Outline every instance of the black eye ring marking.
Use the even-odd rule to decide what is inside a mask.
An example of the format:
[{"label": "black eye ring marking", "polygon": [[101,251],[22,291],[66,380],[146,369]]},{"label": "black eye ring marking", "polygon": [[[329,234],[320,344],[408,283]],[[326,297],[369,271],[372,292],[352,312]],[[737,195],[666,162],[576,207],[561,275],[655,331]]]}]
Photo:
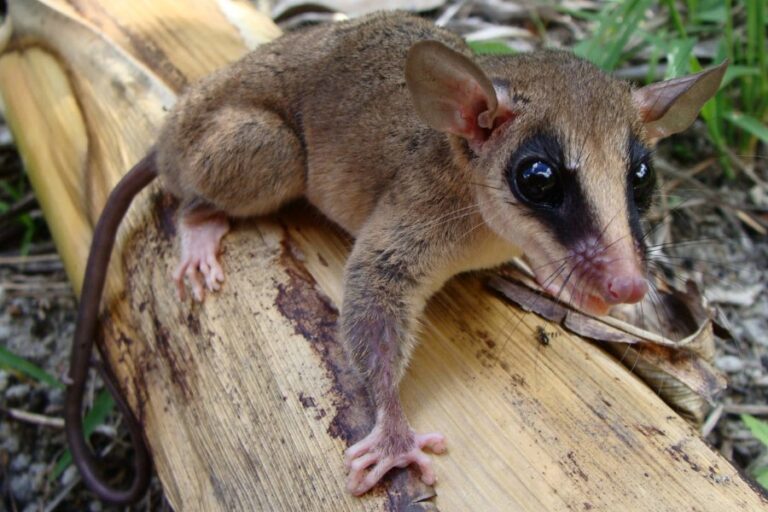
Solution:
[{"label": "black eye ring marking", "polygon": [[629,178],[633,197],[636,206],[641,210],[647,209],[650,205],[653,193],[655,189],[656,179],[655,172],[649,161],[645,160],[634,166],[631,170]]},{"label": "black eye ring marking", "polygon": [[541,159],[531,159],[522,161],[514,170],[510,180],[519,198],[535,207],[556,208],[562,204],[564,197],[563,184],[557,167]]},{"label": "black eye ring marking", "polygon": [[517,149],[511,156],[504,171],[506,180],[511,191],[521,204],[527,206],[529,211],[552,212],[559,209],[566,202],[571,178],[569,170],[565,168],[564,161],[563,148],[557,136],[546,132],[541,132],[535,134],[523,141]]}]

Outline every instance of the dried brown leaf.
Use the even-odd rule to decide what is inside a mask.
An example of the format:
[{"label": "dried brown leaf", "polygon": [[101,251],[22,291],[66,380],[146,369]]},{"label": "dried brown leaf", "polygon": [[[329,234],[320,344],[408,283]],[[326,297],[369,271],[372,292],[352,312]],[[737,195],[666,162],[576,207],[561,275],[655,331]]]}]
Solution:
[{"label": "dried brown leaf", "polygon": [[[508,267],[503,270],[504,277],[494,275],[489,282],[490,286],[524,309],[535,313],[553,322],[559,323],[576,334],[601,342],[631,370],[638,375],[670,405],[687,418],[697,424],[702,422],[715,395],[726,387],[725,376],[713,366],[714,348],[713,323],[706,302],[694,283],[688,282],[684,293],[661,283],[657,285],[657,292],[638,305],[628,305],[614,309],[611,316],[593,317],[559,303],[548,295],[532,280],[524,264],[516,268]],[[661,311],[665,313],[647,314],[647,311]]]}]

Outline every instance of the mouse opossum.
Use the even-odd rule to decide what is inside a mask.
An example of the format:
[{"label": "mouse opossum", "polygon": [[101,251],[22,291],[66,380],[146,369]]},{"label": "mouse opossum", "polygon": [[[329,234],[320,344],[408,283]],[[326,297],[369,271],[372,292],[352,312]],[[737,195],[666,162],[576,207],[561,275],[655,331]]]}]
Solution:
[{"label": "mouse opossum", "polygon": [[603,315],[613,304],[638,302],[646,294],[646,265],[640,219],[650,203],[656,181],[649,151],[657,139],[687,128],[720,84],[726,65],[694,75],[635,89],[567,52],[548,50],[513,56],[474,56],[461,38],[416,17],[393,12],[284,35],[191,87],[177,102],[149,155],[129,172],[114,191],[97,226],[83,288],[66,409],[68,438],[85,481],[108,501],[121,503],[142,495],[150,462],[138,427],[128,411],[127,420],[139,455],[133,485],[123,492],[101,483],[81,432],[82,395],[106,267],[117,227],[133,197],[158,174],[166,190],[181,200],[179,224],[181,261],[173,277],[183,298],[187,281],[197,301],[220,287],[225,275],[218,259],[220,241],[229,229],[228,218],[264,215],[302,195],[357,239],[345,269],[340,334],[351,358],[361,372],[376,408],[376,423],[369,435],[347,450],[348,491],[356,495],[367,492],[390,468],[417,464],[425,483],[434,484],[435,476],[424,448],[440,453],[446,448],[443,435],[413,433],[404,415],[397,388],[414,346],[416,322],[428,298],[457,272],[494,266],[524,253],[543,287],[582,310]]}]

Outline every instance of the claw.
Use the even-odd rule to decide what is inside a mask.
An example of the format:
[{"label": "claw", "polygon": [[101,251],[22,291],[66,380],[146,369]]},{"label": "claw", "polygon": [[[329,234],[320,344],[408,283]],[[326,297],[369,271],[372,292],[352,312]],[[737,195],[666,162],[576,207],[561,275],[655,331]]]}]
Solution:
[{"label": "claw", "polygon": [[184,283],[183,277],[186,270],[186,263],[181,263],[173,273],[172,278],[176,285],[178,298],[180,301],[184,301],[186,298],[186,289]]},{"label": "claw", "polygon": [[211,292],[218,291],[224,279],[224,273],[218,261],[218,256],[220,249],[220,241],[229,229],[229,222],[223,214],[219,213],[201,218],[191,214],[186,214],[179,224],[179,228],[181,240],[181,261],[173,275],[180,301],[186,298],[185,283],[185,277],[192,289],[194,299],[200,302],[204,301],[206,289]]},{"label": "claw", "polygon": [[380,428],[375,428],[368,436],[345,451],[345,465],[349,472],[346,485],[348,492],[356,496],[360,496],[373,488],[390,469],[397,467],[403,468],[413,464],[417,465],[421,473],[421,480],[427,485],[434,485],[437,479],[432,467],[432,461],[422,449],[427,448],[438,455],[446,450],[444,435],[438,433],[420,434],[413,434],[413,444],[410,449],[396,454],[386,454],[382,446],[392,445],[386,442],[385,436]]},{"label": "claw", "polygon": [[204,298],[204,292],[202,282],[200,278],[200,274],[197,269],[195,265],[189,265],[185,273],[186,277],[190,284],[192,288],[194,297],[198,302],[202,302]]},{"label": "claw", "polygon": [[427,434],[416,434],[415,437],[416,444],[421,448],[429,448],[434,454],[443,454],[447,449],[444,436],[439,433],[429,433]]}]

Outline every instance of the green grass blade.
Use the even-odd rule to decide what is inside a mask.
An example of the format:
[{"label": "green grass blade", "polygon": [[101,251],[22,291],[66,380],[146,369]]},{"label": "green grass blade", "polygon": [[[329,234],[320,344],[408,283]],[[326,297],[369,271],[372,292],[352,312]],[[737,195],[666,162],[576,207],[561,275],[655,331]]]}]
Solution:
[{"label": "green grass blade", "polygon": [[12,198],[14,201],[20,199],[23,193],[23,189],[13,186],[5,180],[0,180],[0,190]]},{"label": "green grass blade", "polygon": [[745,77],[758,77],[760,74],[760,70],[754,66],[747,66],[730,64],[727,69],[720,88],[725,88],[731,83]]},{"label": "green grass blade", "polygon": [[696,20],[699,10],[699,4],[698,0],[686,0],[688,15],[692,22]]},{"label": "green grass blade", "polygon": [[661,48],[656,45],[652,45],[650,55],[648,59],[648,71],[645,78],[645,83],[649,83],[653,82],[656,75],[659,64],[660,58],[663,52]]},{"label": "green grass blade", "polygon": [[687,37],[687,33],[686,29],[679,12],[676,7],[674,0],[666,0],[665,2],[668,8],[672,22],[680,37],[685,38]]},{"label": "green grass blade", "polygon": [[648,0],[631,0],[627,2],[613,2],[607,3],[600,12],[597,19],[595,34],[574,47],[574,53],[592,62],[603,69],[609,71],[615,69],[625,56],[625,49],[632,35],[640,33],[640,24],[645,16],[645,12],[652,2]]},{"label": "green grass blade", "polygon": [[584,10],[574,9],[556,4],[554,7],[555,10],[563,13],[573,17],[577,19],[581,19],[589,21],[596,22],[599,20],[599,13],[596,13]]},{"label": "green grass blade", "polygon": [[733,18],[732,13],[733,11],[732,0],[724,0],[723,4],[725,11],[721,19],[725,19],[724,34],[724,38],[726,57],[728,58],[733,62],[735,61],[734,56]]},{"label": "green grass blade", "polygon": [[615,39],[609,43],[606,49],[606,56],[603,62],[604,69],[611,70],[615,69],[621,61],[622,54],[631,36],[639,30],[639,26],[645,15],[645,11],[651,2],[648,0],[640,0],[635,2],[628,2],[628,7],[621,17],[616,20],[619,26]]},{"label": "green grass blade", "polygon": [[720,24],[728,15],[728,7],[725,2],[721,4],[714,5],[706,9],[700,10],[695,17],[698,22],[705,22],[713,24]]},{"label": "green grass blade", "polygon": [[486,41],[470,41],[466,44],[477,54],[494,55],[509,55],[517,53],[503,41],[491,40]]},{"label": "green grass blade", "polygon": [[668,64],[666,74],[666,78],[678,77],[687,74],[690,68],[690,60],[696,39],[686,38],[684,39],[677,39],[670,42],[668,46],[667,56]]},{"label": "green grass blade", "polygon": [[755,476],[756,480],[763,488],[768,489],[768,468],[763,468],[763,469],[757,472]]},{"label": "green grass blade", "polygon": [[64,385],[57,379],[39,367],[23,358],[15,354],[3,347],[0,347],[0,367],[3,367],[20,372],[38,381],[49,385],[55,388],[63,389]]},{"label": "green grass blade", "polygon": [[762,117],[768,107],[768,72],[768,50],[766,47],[766,40],[768,40],[768,29],[766,15],[766,5],[765,0],[754,1],[753,15],[755,19],[752,24],[755,32],[748,37],[753,38],[753,43],[756,49],[757,65],[760,70],[760,74],[755,80],[755,86],[757,90],[757,99],[753,106],[754,110],[750,111]]},{"label": "green grass blade", "polygon": [[742,420],[751,432],[755,438],[762,442],[768,448],[768,423],[760,420],[748,414],[742,414],[741,417]]},{"label": "green grass blade", "polygon": [[[94,401],[93,407],[84,418],[83,425],[84,434],[87,439],[90,436],[96,427],[104,423],[109,415],[113,412],[115,405],[114,399],[107,389],[102,389]],[[72,456],[70,451],[66,450],[59,459],[49,477],[52,480],[56,480],[72,463]]]},{"label": "green grass blade", "polygon": [[726,119],[741,129],[758,138],[768,145],[768,126],[767,126],[759,120],[753,117],[733,111],[725,113],[725,119]]}]

